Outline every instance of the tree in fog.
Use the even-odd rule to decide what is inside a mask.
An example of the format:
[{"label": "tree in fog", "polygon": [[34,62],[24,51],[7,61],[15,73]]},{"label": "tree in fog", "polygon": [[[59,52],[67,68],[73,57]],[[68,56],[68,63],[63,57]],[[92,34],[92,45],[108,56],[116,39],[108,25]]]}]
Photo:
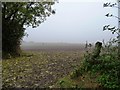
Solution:
[{"label": "tree in fog", "polygon": [[26,35],[25,32],[26,28],[30,26],[32,26],[34,28],[38,26],[46,20],[46,17],[48,17],[52,14],[55,14],[55,12],[52,8],[52,5],[55,4],[55,1],[51,2],[44,2],[44,0],[40,2],[2,2],[2,45],[3,57],[5,57],[5,55],[10,54],[12,56],[16,56],[20,55],[21,49],[20,50],[20,45],[22,38],[22,37]]}]

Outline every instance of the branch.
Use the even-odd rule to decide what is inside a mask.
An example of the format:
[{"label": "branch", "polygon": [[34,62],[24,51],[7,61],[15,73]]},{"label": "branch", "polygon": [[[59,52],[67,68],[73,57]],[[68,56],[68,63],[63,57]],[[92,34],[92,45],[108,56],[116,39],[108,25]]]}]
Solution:
[{"label": "branch", "polygon": [[114,6],[116,8],[120,9],[120,7]]},{"label": "branch", "polygon": [[112,16],[114,17],[120,20],[120,17],[116,16]]},{"label": "branch", "polygon": [[115,27],[116,26],[110,27],[110,25],[106,25],[103,27],[103,31],[108,30],[112,32],[113,35],[115,33],[119,35],[119,31],[120,29]]},{"label": "branch", "polygon": [[109,3],[105,3],[104,2],[103,7],[113,7],[118,4],[116,3],[113,4]]},{"label": "branch", "polygon": [[120,17],[113,15],[109,13],[104,16],[110,17],[114,17],[120,20]]},{"label": "branch", "polygon": [[114,3],[114,4],[109,3],[105,3],[104,2],[103,7],[112,7],[120,9],[120,7],[116,6],[118,4]]},{"label": "branch", "polygon": [[32,4],[35,4],[32,2],[29,3],[31,4],[27,4],[26,10],[26,14],[25,12],[23,23],[22,21],[21,26],[23,26],[27,19],[27,13],[29,8],[30,8]]},{"label": "branch", "polygon": [[9,19],[10,21],[10,18],[16,14],[19,10],[19,9],[22,5],[23,4],[18,5],[20,4],[16,4],[12,6],[17,8],[15,8],[13,13],[12,11],[10,15],[9,14],[7,18],[6,16],[7,21]]}]

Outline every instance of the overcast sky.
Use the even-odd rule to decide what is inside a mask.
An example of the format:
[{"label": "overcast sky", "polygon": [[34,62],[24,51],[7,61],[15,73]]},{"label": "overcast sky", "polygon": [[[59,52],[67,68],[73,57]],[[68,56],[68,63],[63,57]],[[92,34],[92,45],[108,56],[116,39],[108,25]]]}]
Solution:
[{"label": "overcast sky", "polygon": [[104,38],[106,41],[113,37],[116,35],[112,35],[109,31],[104,31],[103,33],[103,26],[109,24],[113,26],[117,26],[118,20],[115,18],[109,18],[105,17],[105,13],[106,14],[109,12],[117,16],[118,15],[117,10],[116,8],[103,8],[103,1],[101,2],[93,0],[91,0],[91,2],[87,0],[66,0],[59,0],[60,2],[55,4],[54,7],[55,10],[56,8],[56,14],[51,16],[47,18],[47,20],[38,27],[33,29],[34,28],[27,28],[26,32],[30,35],[28,37],[24,37],[23,40],[29,42],[29,41],[40,42],[58,42],[77,43],[85,43],[86,41],[91,42],[102,41]]}]

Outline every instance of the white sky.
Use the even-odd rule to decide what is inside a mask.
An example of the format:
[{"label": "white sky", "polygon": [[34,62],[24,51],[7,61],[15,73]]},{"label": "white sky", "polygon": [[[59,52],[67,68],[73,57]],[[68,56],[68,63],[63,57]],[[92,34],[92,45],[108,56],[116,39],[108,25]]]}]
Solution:
[{"label": "white sky", "polygon": [[113,2],[118,0],[59,0],[59,2]]},{"label": "white sky", "polygon": [[[47,18],[47,20],[38,27],[34,29],[32,28],[27,28],[26,32],[30,35],[28,37],[24,37],[23,41],[46,42],[58,42],[77,43],[85,43],[86,41],[91,42],[102,41],[103,39],[108,40],[112,37],[116,36],[114,35],[113,35],[108,31],[104,31],[103,33],[103,26],[107,24],[116,25],[117,27],[118,20],[115,18],[108,18],[104,16],[109,12],[117,16],[117,9],[115,8],[103,8],[103,2],[76,2],[74,1],[79,1],[77,0],[70,0],[67,2],[68,0],[65,0],[66,2],[62,2],[64,0],[61,0],[61,2],[60,3],[56,3],[54,7],[56,10],[56,14],[51,16]],[[93,1],[99,1],[97,0],[90,0]],[[85,0],[83,1],[87,1],[89,0]],[[80,0],[82,1],[84,0]],[[111,0],[107,0],[109,1]],[[71,1],[73,2],[70,2]]]}]

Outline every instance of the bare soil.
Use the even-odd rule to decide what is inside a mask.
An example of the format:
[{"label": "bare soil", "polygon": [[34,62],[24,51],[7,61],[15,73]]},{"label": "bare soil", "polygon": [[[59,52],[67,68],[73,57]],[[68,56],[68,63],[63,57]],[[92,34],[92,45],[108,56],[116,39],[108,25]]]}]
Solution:
[{"label": "bare soil", "polygon": [[51,86],[55,84],[58,80],[59,79],[67,75],[77,67],[79,66],[82,59],[81,59],[83,55],[84,51],[84,49],[80,47],[80,48],[72,46],[73,47],[67,47],[67,46],[63,48],[64,47],[59,47],[59,49],[55,47],[51,46],[54,48],[47,47],[47,50],[46,48],[36,47],[30,48],[30,46],[25,48],[23,48],[25,53],[28,53],[22,56],[23,57],[9,59],[5,60],[3,60],[3,87],[15,87],[19,88],[24,87],[34,88],[37,87],[42,88]]}]

